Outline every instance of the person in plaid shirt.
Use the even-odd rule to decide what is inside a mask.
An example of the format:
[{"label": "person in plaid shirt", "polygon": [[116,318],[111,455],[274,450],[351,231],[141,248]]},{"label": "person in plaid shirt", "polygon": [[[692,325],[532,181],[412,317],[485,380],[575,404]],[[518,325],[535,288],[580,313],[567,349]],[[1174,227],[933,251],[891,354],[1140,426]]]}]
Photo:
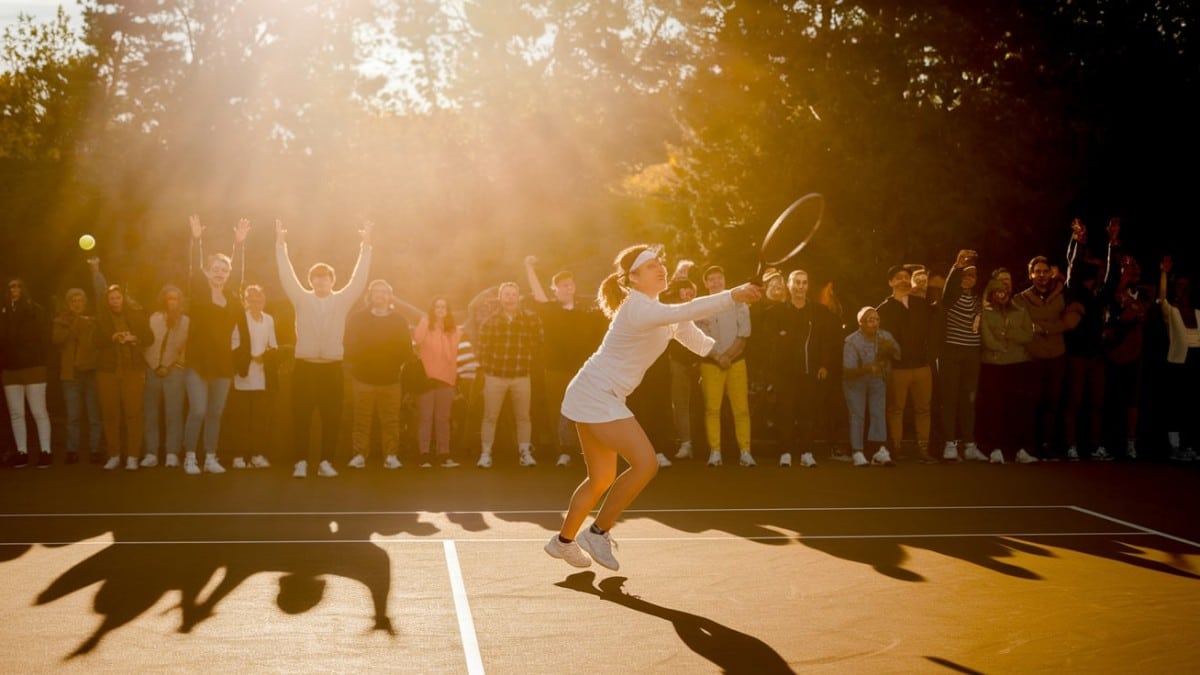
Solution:
[{"label": "person in plaid shirt", "polygon": [[477,348],[481,371],[484,377],[484,408],[481,429],[481,453],[477,466],[489,469],[492,465],[492,451],[498,417],[506,396],[511,394],[516,426],[521,466],[535,466],[536,462],[532,454],[530,409],[531,399],[531,367],[534,355],[543,348],[544,338],[542,323],[536,314],[520,307],[520,290],[515,282],[504,282],[499,288],[500,311],[485,321],[480,327]]}]

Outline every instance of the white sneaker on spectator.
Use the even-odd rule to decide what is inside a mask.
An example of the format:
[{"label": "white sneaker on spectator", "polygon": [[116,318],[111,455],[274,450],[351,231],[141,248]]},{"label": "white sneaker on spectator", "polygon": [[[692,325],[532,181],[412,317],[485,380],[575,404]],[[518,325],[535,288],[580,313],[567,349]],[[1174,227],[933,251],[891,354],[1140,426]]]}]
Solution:
[{"label": "white sneaker on spectator", "polygon": [[852,455],[852,465],[855,467],[865,467],[870,465],[870,463],[865,456],[864,451],[854,451]]},{"label": "white sneaker on spectator", "polygon": [[460,464],[451,458],[448,457],[439,465],[443,468],[456,468],[460,466]]},{"label": "white sneaker on spectator", "polygon": [[1103,446],[1099,446],[1091,455],[1091,459],[1094,461],[1112,461],[1114,458]]},{"label": "white sneaker on spectator", "polygon": [[141,459],[140,465],[145,468],[152,468],[158,466],[158,459],[156,455],[151,454],[147,454]]},{"label": "white sneaker on spectator", "polygon": [[960,462],[961,459],[958,453],[956,441],[947,441],[945,444],[942,457],[943,461],[952,462]]},{"label": "white sneaker on spectator", "polygon": [[179,461],[177,453],[167,453],[165,457],[165,467],[170,468],[175,468],[179,466]]},{"label": "white sneaker on spectator", "polygon": [[718,467],[722,466],[722,458],[720,450],[714,450],[710,451],[710,455],[706,466],[713,467]]},{"label": "white sneaker on spectator", "polygon": [[419,468],[432,468],[433,464],[426,458],[419,464]]},{"label": "white sneaker on spectator", "polygon": [[578,535],[576,540],[580,547],[590,555],[592,559],[601,565],[614,571],[619,570],[619,563],[613,554],[613,549],[616,543],[611,538],[609,531],[602,535],[593,533],[590,529],[585,529]]},{"label": "white sneaker on spectator", "polygon": [[741,451],[739,459],[739,465],[743,467],[754,467],[757,465],[750,451]]},{"label": "white sneaker on spectator", "polygon": [[971,461],[988,462],[988,457],[980,451],[975,443],[968,442],[964,451],[964,459]]},{"label": "white sneaker on spectator", "polygon": [[660,453],[656,453],[656,457],[657,463],[660,468],[664,468],[672,466],[672,462],[667,457],[664,453],[658,452]]},{"label": "white sneaker on spectator", "polygon": [[1031,455],[1024,449],[1019,449],[1015,456],[1015,460],[1017,463],[1026,464],[1035,463],[1039,462],[1038,458]]},{"label": "white sneaker on spectator", "polygon": [[520,450],[519,465],[527,467],[536,466],[537,463],[530,449],[527,448]]},{"label": "white sneaker on spectator", "polygon": [[1069,461],[1079,461],[1080,457],[1077,448],[1074,446],[1069,446],[1066,452],[1066,459]]},{"label": "white sneaker on spectator", "polygon": [[244,459],[245,458],[238,456],[240,457],[236,457],[232,460],[231,467],[234,469],[247,469],[247,464]]},{"label": "white sneaker on spectator", "polygon": [[792,467],[792,457],[791,453],[786,452],[781,454],[779,461],[779,466],[784,467]]},{"label": "white sneaker on spectator", "polygon": [[873,465],[880,466],[894,466],[895,464],[887,448],[881,445],[880,447],[872,457],[871,462]]},{"label": "white sneaker on spectator", "polygon": [[318,477],[336,477],[338,474],[329,461],[324,460],[319,463],[317,473]]},{"label": "white sneaker on spectator", "polygon": [[561,467],[565,467],[570,465],[571,461],[571,455],[567,453],[563,453],[559,455],[555,466]]},{"label": "white sneaker on spectator", "polygon": [[481,454],[477,463],[477,467],[482,468],[492,468],[492,458],[490,452],[485,452]]},{"label": "white sneaker on spectator", "polygon": [[307,478],[307,463],[304,459],[295,463],[292,476],[295,478]]},{"label": "white sneaker on spectator", "polygon": [[184,472],[188,475],[200,475],[201,470],[194,453],[189,452],[185,456],[183,464]]},{"label": "white sneaker on spectator", "polygon": [[674,459],[690,459],[693,457],[692,450],[692,446],[690,441],[682,441]]},{"label": "white sneaker on spectator", "polygon": [[811,452],[806,452],[801,454],[800,463],[801,468],[813,468],[817,466],[817,463]]},{"label": "white sneaker on spectator", "polygon": [[589,567],[592,562],[591,558],[585,553],[575,541],[564,543],[560,541],[558,535],[555,533],[545,545],[544,549],[551,557],[564,560],[569,564],[575,567]]},{"label": "white sneaker on spectator", "polygon": [[397,469],[402,467],[402,464],[396,455],[390,454],[384,458],[383,467],[386,469]]},{"label": "white sneaker on spectator", "polygon": [[130,471],[134,471],[138,470],[139,466],[137,458],[133,457],[128,457],[126,460],[126,470]]},{"label": "white sneaker on spectator", "polygon": [[1001,450],[997,448],[992,451],[989,458],[990,463],[999,464],[1004,464],[1005,460],[1003,454]]},{"label": "white sneaker on spectator", "polygon": [[249,463],[250,466],[254,468],[270,468],[270,463],[263,455],[259,454],[252,457]]},{"label": "white sneaker on spectator", "polygon": [[203,468],[204,472],[215,474],[222,474],[226,472],[226,470],[219,462],[215,455],[207,455]]},{"label": "white sneaker on spectator", "polygon": [[361,469],[366,466],[365,457],[360,453],[356,454],[348,461],[347,466],[351,468]]},{"label": "white sneaker on spectator", "polygon": [[120,457],[110,457],[106,462],[103,467],[104,470],[109,470],[109,471],[117,469],[120,465]]}]

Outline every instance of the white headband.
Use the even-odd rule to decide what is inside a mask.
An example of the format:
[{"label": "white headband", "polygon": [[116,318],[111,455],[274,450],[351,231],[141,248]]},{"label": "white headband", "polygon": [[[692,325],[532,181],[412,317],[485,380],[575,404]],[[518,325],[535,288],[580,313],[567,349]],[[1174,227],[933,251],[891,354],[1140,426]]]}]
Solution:
[{"label": "white headband", "polygon": [[629,268],[629,273],[632,274],[638,267],[651,260],[658,258],[658,251],[652,248],[647,248],[640,253]]}]

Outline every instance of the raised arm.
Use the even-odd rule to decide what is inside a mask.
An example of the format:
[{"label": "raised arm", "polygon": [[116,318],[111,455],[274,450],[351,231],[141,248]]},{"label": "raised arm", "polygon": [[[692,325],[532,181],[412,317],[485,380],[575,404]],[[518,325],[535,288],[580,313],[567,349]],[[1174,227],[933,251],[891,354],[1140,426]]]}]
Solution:
[{"label": "raised arm", "polygon": [[731,307],[736,303],[752,303],[761,298],[762,291],[756,286],[748,283],[713,295],[699,297],[686,303],[669,305],[654,303],[639,306],[639,311],[632,317],[634,325],[649,326],[661,326],[704,318]]},{"label": "raised arm", "polygon": [[239,298],[245,286],[245,243],[250,227],[249,219],[241,218],[234,228],[234,242],[231,254],[232,265],[230,279],[236,279]]},{"label": "raised arm", "polygon": [[285,293],[294,305],[298,304],[307,292],[297,277],[289,257],[286,242],[287,231],[283,226],[282,220],[277,219],[275,223],[276,241],[276,258],[279,281]]},{"label": "raised arm", "polygon": [[525,257],[524,264],[527,281],[530,287],[531,294],[536,301],[540,303],[548,303],[549,299],[544,290],[538,277],[535,267],[538,259],[534,256],[530,255]]},{"label": "raised arm", "polygon": [[91,271],[91,277],[95,302],[98,309],[103,301],[108,284],[107,280],[100,267],[100,261],[99,257],[91,256],[86,261]]},{"label": "raised arm", "polygon": [[1159,294],[1158,298],[1163,317],[1165,321],[1170,322],[1170,305],[1167,292],[1168,288],[1168,280],[1169,274],[1173,266],[1173,259],[1169,254],[1161,258],[1160,265]]},{"label": "raised arm", "polygon": [[338,298],[345,298],[344,302],[353,303],[357,301],[365,291],[367,286],[371,261],[372,247],[371,243],[374,224],[370,221],[366,221],[360,231],[361,243],[359,255],[349,281],[345,287],[337,292]]}]

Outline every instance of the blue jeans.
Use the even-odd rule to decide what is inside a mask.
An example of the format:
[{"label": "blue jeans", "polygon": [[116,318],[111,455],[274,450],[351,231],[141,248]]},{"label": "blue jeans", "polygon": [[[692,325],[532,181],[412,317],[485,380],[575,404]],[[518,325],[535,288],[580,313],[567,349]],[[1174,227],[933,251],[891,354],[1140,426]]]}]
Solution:
[{"label": "blue jeans", "polygon": [[159,377],[148,367],[146,374],[146,380],[143,399],[145,432],[144,433],[144,455],[157,455],[159,450],[160,430],[160,400],[164,417],[162,425],[165,426],[165,452],[171,454],[178,453],[182,445],[186,374],[182,368],[169,368],[166,377]]},{"label": "blue jeans", "polygon": [[883,378],[866,377],[852,379],[843,379],[843,390],[849,412],[850,444],[853,451],[858,452],[864,449],[863,433],[868,411],[870,416],[866,439],[872,442],[884,442],[886,438],[886,383]]},{"label": "blue jeans", "polygon": [[67,453],[75,454],[79,452],[82,420],[82,415],[86,409],[88,428],[88,447],[90,452],[97,453],[101,451],[100,441],[102,428],[94,370],[76,371],[76,380],[62,380],[62,385],[67,417]]},{"label": "blue jeans", "polygon": [[204,434],[204,453],[215,458],[220,432],[221,420],[231,383],[231,378],[215,378],[207,381],[189,367],[186,372],[186,391],[189,410],[186,421],[184,433],[185,450],[189,453],[197,453],[202,427]]}]

